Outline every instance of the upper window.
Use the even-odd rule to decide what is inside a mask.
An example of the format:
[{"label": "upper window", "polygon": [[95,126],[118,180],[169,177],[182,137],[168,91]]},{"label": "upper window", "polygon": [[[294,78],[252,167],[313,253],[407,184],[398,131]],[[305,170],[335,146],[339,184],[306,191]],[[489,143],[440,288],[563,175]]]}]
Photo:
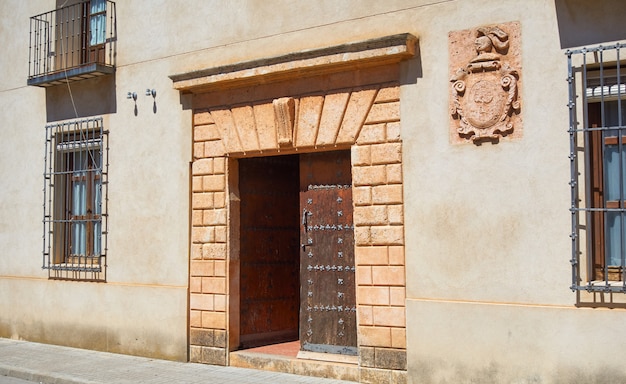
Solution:
[{"label": "upper window", "polygon": [[592,291],[617,291],[626,292],[626,63],[620,60],[620,51],[625,45],[617,45],[577,50],[568,52],[570,93],[570,145],[572,204],[572,231],[573,251],[571,260],[573,271],[572,289],[582,289]]},{"label": "upper window", "polygon": [[89,32],[90,38],[89,45],[93,47],[105,43],[106,37],[106,0],[91,0],[89,6],[90,9],[89,14]]},{"label": "upper window", "polygon": [[106,233],[107,221],[106,207],[107,185],[107,132],[102,129],[102,118],[48,125],[46,129],[46,166],[44,181],[44,267],[50,270],[50,277],[57,278],[99,280],[105,280]]},{"label": "upper window", "polygon": [[50,86],[114,73],[116,40],[116,10],[114,2],[107,0],[86,0],[31,17],[30,22],[29,57],[29,72],[28,85]]}]

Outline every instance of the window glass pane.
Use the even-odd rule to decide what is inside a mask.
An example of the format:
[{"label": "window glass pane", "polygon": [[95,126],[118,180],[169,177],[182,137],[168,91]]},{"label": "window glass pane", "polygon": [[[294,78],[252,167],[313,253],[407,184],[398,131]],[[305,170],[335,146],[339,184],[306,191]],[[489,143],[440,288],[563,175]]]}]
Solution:
[{"label": "window glass pane", "polygon": [[104,0],[91,0],[90,3],[91,14],[92,14],[105,11],[106,1]]},{"label": "window glass pane", "polygon": [[[617,100],[613,100],[604,102],[605,120],[605,127],[617,127],[624,124],[620,121],[620,117],[618,107],[621,103],[622,115],[622,120],[625,118],[624,113],[626,113],[626,102]],[[617,130],[612,130],[613,135],[617,135]],[[624,135],[624,131],[622,131],[622,135]],[[625,95],[621,95],[624,97]]]},{"label": "window glass pane", "polygon": [[94,239],[94,243],[93,256],[100,256],[101,252],[101,222],[97,220],[94,224],[94,235],[93,233]]},{"label": "window glass pane", "polygon": [[[605,201],[614,201],[625,200],[620,194],[620,172],[626,172],[626,143],[622,147],[621,157],[619,151],[619,146],[615,145],[605,145],[604,162],[605,196]],[[622,193],[626,193],[626,176],[621,178],[622,180],[623,188]]]},{"label": "window glass pane", "polygon": [[[604,132],[605,141],[613,139],[604,148],[604,171],[605,203],[610,202],[615,203],[608,208],[619,208],[619,202],[626,200],[626,144],[620,136],[620,129],[611,129]],[[607,213],[606,246],[606,264],[609,266],[618,266],[622,265],[621,256],[624,250],[622,250],[622,239],[626,234],[625,217],[619,212],[612,211]],[[618,109],[619,104],[618,101],[607,101],[603,103],[604,111],[604,127],[618,127],[620,123],[620,117]],[[626,131],[622,130],[621,135],[626,137]],[[623,142],[620,152],[619,140]],[[622,184],[620,191],[620,180]]]},{"label": "window glass pane", "polygon": [[91,160],[92,168],[95,169],[97,174],[100,175],[101,173],[101,158],[100,149],[98,148],[91,151],[90,152],[90,156]]},{"label": "window glass pane", "polygon": [[106,14],[98,12],[105,12],[106,8],[106,0],[91,0],[90,4],[90,45],[94,45],[101,44],[105,42],[106,30]]},{"label": "window glass pane", "polygon": [[[72,194],[72,211],[71,215],[72,222],[71,227],[72,232],[71,236],[72,240],[72,254],[77,255],[84,255],[86,246],[85,235],[86,237],[86,230],[84,221],[78,220],[77,217],[86,215],[86,184],[83,178],[75,182],[74,180]],[[74,173],[74,177],[78,177],[85,173],[81,172],[79,173]]]},{"label": "window glass pane", "polygon": [[97,180],[94,180],[94,186],[93,203],[92,201],[93,207],[93,212],[96,216],[101,214],[101,184],[99,179],[95,179]]},{"label": "window glass pane", "polygon": [[93,245],[93,255],[96,256],[100,255],[101,251],[101,221],[100,217],[101,213],[101,202],[102,186],[99,179],[95,181],[94,196],[94,214],[97,215],[97,219],[94,220],[93,229]]},{"label": "window glass pane", "polygon": [[606,250],[606,262],[608,266],[619,266],[623,263],[621,261],[622,249],[622,237],[626,235],[626,217],[620,214],[620,212],[607,212]]},{"label": "window glass pane", "polygon": [[72,199],[72,216],[81,216],[86,214],[86,185],[85,181],[81,179],[73,182]]},{"label": "window glass pane", "polygon": [[85,255],[86,251],[86,223],[83,221],[74,221],[72,224],[72,249],[71,253],[74,255]]},{"label": "window glass pane", "polygon": [[[73,158],[72,183],[71,198],[72,204],[71,209],[71,236],[72,254],[77,255],[100,255],[100,224],[94,220],[101,220],[93,215],[101,215],[101,182],[98,176],[102,173],[99,168],[100,162],[99,149],[91,149],[87,150],[73,152],[69,155]],[[93,237],[94,248],[87,249],[87,237]]]}]

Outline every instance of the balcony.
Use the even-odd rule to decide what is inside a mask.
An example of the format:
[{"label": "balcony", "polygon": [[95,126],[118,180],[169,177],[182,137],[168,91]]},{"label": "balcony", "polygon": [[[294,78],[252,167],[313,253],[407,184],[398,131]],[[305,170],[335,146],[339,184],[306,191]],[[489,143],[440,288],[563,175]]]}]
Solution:
[{"label": "balcony", "polygon": [[93,0],[82,2],[53,10],[30,18],[29,67],[28,85],[45,87],[112,74],[115,70],[116,44],[117,39],[116,30],[116,10],[114,2],[106,0]]}]

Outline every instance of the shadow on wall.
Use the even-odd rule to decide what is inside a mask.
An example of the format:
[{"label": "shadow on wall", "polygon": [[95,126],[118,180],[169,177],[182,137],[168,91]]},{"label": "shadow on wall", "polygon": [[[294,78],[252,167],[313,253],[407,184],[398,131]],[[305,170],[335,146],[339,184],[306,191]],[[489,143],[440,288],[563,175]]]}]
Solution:
[{"label": "shadow on wall", "polygon": [[404,61],[400,63],[401,73],[401,77],[400,81],[402,85],[413,84],[417,84],[417,79],[423,77],[422,67],[420,45],[418,40],[415,44],[415,55],[411,59]]},{"label": "shadow on wall", "polygon": [[626,39],[625,17],[626,13],[626,0],[603,0],[599,1],[579,0],[555,0],[556,11],[561,45],[562,49],[592,45],[619,40]]},{"label": "shadow on wall", "polygon": [[60,120],[89,117],[94,116],[115,113],[117,108],[116,101],[116,84],[114,75],[109,75],[86,80],[77,81],[66,84],[46,88],[46,116],[47,122],[52,122]]}]

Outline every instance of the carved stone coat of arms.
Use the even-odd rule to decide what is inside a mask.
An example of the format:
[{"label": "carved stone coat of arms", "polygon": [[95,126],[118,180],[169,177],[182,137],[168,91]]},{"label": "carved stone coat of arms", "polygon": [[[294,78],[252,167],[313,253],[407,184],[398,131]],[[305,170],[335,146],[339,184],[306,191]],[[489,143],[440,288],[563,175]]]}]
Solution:
[{"label": "carved stone coat of arms", "polygon": [[[518,99],[520,74],[518,68],[507,60],[507,56],[510,52],[510,37],[505,26],[479,27],[473,31],[474,39],[472,43],[473,55],[465,62],[463,66],[457,67],[450,79],[451,87],[451,101],[450,110],[453,128],[458,136],[456,141],[470,141],[476,144],[480,144],[484,141],[498,142],[500,138],[512,134],[517,129],[521,130],[521,120],[518,116],[520,111],[520,103]],[[458,39],[453,42],[468,52],[469,38]],[[464,51],[458,48],[453,54]],[[514,57],[519,58],[519,50]],[[520,127],[515,127],[518,122]]]}]

